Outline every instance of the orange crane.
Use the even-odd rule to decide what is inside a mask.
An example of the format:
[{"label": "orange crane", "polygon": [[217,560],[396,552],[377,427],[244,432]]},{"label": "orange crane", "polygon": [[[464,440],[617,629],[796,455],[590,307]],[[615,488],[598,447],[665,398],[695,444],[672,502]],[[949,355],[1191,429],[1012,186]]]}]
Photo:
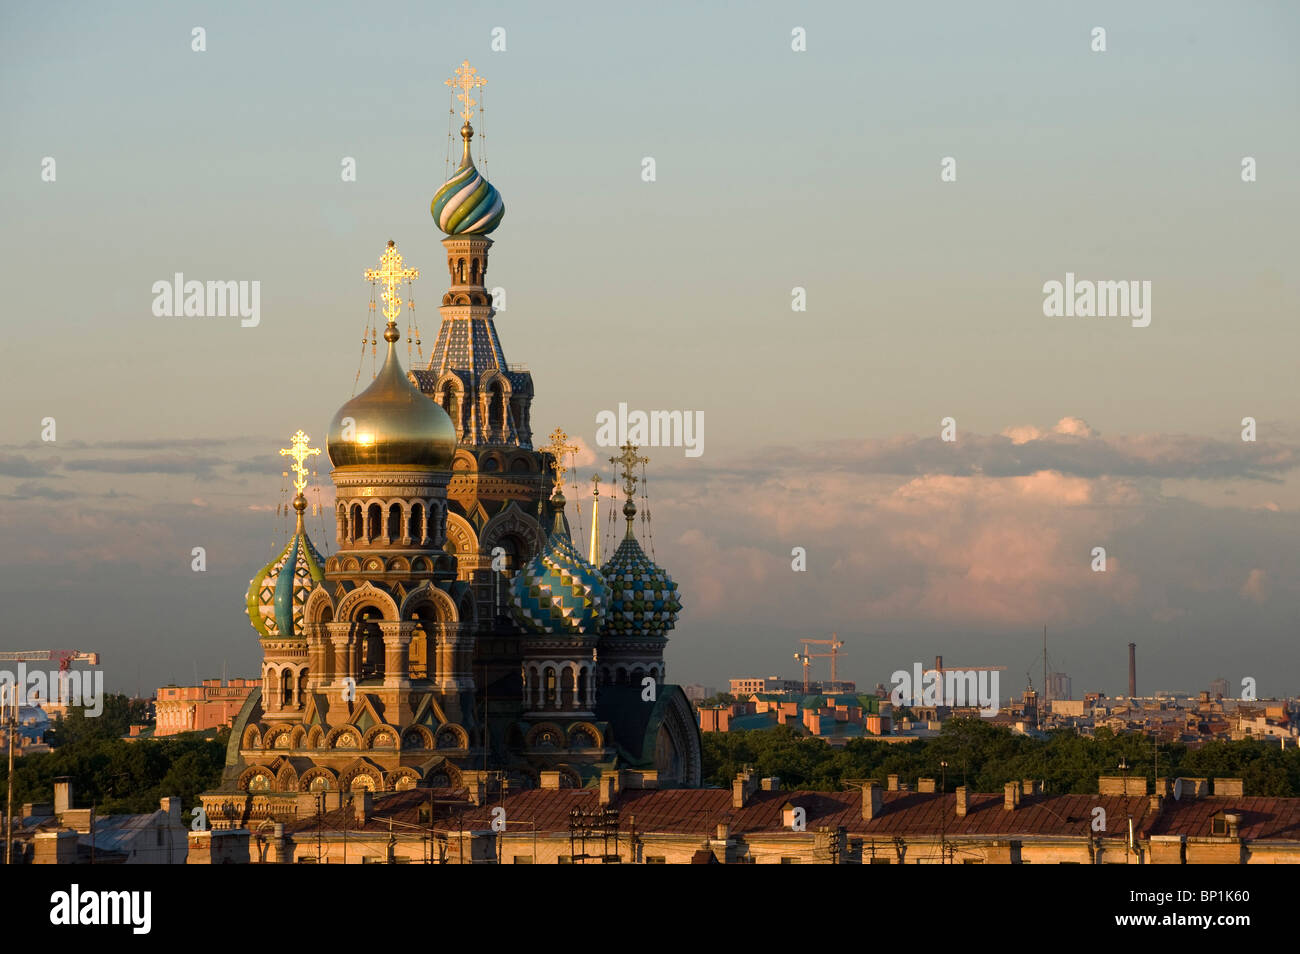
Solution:
[{"label": "orange crane", "polygon": [[0,652],[0,661],[50,661],[57,660],[59,671],[67,671],[73,662],[86,662],[90,665],[99,665],[99,653],[70,650],[42,650],[33,651]]},{"label": "orange crane", "polygon": [[[845,645],[843,641],[838,640],[836,633],[832,633],[832,638],[828,640],[810,639],[800,639],[803,646],[803,653],[798,652],[794,653],[794,659],[800,662],[803,668],[803,690],[806,696],[809,692],[809,667],[813,659],[820,658],[829,658],[831,662],[831,682],[838,684],[837,669],[837,658],[840,649]],[[809,645],[830,645],[830,653],[808,653]]]}]

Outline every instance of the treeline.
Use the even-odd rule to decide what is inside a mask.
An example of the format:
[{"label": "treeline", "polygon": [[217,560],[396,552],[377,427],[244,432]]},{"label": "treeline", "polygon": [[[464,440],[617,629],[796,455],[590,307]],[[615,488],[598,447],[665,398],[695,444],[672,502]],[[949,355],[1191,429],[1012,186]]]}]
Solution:
[{"label": "treeline", "polygon": [[[125,695],[106,696],[102,714],[89,719],[78,709],[70,710],[67,717],[52,728],[46,737],[55,750],[21,757],[15,762],[14,789],[15,813],[24,802],[52,803],[55,779],[66,775],[72,778],[74,808],[96,807],[98,815],[151,812],[157,809],[162,796],[180,796],[186,809],[198,804],[197,793],[217,787],[224,763],[228,732],[221,733],[215,741],[191,734],[124,742],[130,725],[143,719],[142,704],[131,702]],[[0,798],[7,783],[7,760],[0,760]]]},{"label": "treeline", "polygon": [[978,719],[956,719],[946,722],[938,738],[892,744],[862,739],[837,748],[783,725],[771,729],[702,735],[705,783],[728,788],[737,773],[749,766],[760,776],[778,776],[786,789],[841,790],[849,780],[875,779],[884,784],[891,773],[914,785],[918,778],[931,777],[950,791],[963,784],[973,792],[999,793],[1007,781],[1028,779],[1043,780],[1046,793],[1096,794],[1098,776],[1122,776],[1121,762],[1127,765],[1128,777],[1242,777],[1247,796],[1300,796],[1300,749],[1286,749],[1252,740],[1210,742],[1193,750],[1182,744],[1153,745],[1151,740],[1135,734],[1116,735],[1103,726],[1092,739],[1061,729],[1044,740],[1018,735]]}]

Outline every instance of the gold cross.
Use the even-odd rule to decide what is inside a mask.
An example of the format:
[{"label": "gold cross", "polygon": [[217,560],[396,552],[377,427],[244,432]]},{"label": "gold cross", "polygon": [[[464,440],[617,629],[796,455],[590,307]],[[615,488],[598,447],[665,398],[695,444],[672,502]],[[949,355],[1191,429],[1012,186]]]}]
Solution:
[{"label": "gold cross", "polygon": [[551,443],[542,447],[541,450],[548,452],[554,457],[555,481],[555,490],[559,491],[568,468],[563,462],[565,454],[576,454],[579,449],[578,447],[567,443],[568,435],[558,426],[550,435]]},{"label": "gold cross", "polygon": [[625,495],[631,497],[634,492],[638,478],[635,474],[635,468],[638,463],[643,464],[649,462],[649,458],[636,455],[637,446],[626,442],[621,448],[623,452],[619,457],[609,457],[609,463],[622,465]]},{"label": "gold cross", "polygon": [[461,115],[467,123],[470,119],[478,102],[471,97],[471,91],[486,84],[486,79],[478,75],[476,70],[465,60],[462,65],[454,70],[456,77],[445,80],[445,86],[461,89],[456,98],[462,103]]},{"label": "gold cross", "polygon": [[291,439],[292,448],[284,448],[279,451],[280,455],[291,457],[294,462],[291,468],[295,474],[294,484],[297,494],[301,495],[308,482],[308,471],[304,464],[307,458],[321,454],[321,449],[308,447],[310,438],[300,428]]},{"label": "gold cross", "polygon": [[379,269],[366,269],[364,276],[367,281],[383,283],[385,289],[382,295],[384,306],[383,313],[389,324],[393,324],[400,313],[403,301],[397,290],[401,281],[419,279],[419,270],[414,268],[403,268],[403,257],[397,250],[394,241],[390,240],[386,249],[381,257]]}]

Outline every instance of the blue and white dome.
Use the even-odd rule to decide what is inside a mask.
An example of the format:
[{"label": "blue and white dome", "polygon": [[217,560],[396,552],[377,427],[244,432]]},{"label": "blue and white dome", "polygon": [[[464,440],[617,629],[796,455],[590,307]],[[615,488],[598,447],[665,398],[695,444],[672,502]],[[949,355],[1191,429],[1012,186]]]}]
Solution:
[{"label": "blue and white dome", "polygon": [[251,624],[261,637],[304,638],[305,634],[303,623],[303,612],[307,598],[314,587],[324,579],[323,566],[325,561],[309,539],[303,525],[302,514],[307,502],[300,496],[293,501],[298,517],[296,530],[284,549],[251,580],[247,596],[247,611]]},{"label": "blue and white dome", "polygon": [[629,520],[629,529],[615,552],[600,570],[609,589],[609,598],[603,633],[609,636],[643,637],[650,636],[665,637],[674,626],[681,606],[677,593],[677,585],[666,572],[647,557],[633,534]]},{"label": "blue and white dome", "polygon": [[563,511],[564,497],[558,492],[551,502],[556,508],[554,527],[541,553],[518,571],[511,585],[512,612],[517,622],[527,631],[534,634],[565,635],[597,634],[604,619],[607,596],[607,588],[600,572],[581,555],[573,543]]}]

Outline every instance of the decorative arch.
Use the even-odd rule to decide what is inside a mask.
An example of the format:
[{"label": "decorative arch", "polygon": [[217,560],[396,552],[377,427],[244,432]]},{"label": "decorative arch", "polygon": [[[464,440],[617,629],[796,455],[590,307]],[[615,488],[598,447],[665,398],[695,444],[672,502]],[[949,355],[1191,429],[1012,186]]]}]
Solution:
[{"label": "decorative arch", "polygon": [[292,726],[290,737],[290,748],[295,750],[303,747],[304,741],[307,733],[305,727],[300,724]]},{"label": "decorative arch", "polygon": [[412,620],[417,618],[415,614],[426,608],[431,608],[438,623],[450,624],[458,622],[461,618],[456,605],[448,594],[430,581],[426,581],[411,591],[403,600],[399,610],[398,618],[402,620]]},{"label": "decorative arch", "polygon": [[[299,779],[299,791],[306,792],[310,791],[331,790],[339,788],[337,774],[329,768],[321,766],[315,766],[302,773]],[[324,788],[316,784],[318,779],[324,779]]]},{"label": "decorative arch", "polygon": [[252,794],[273,791],[275,786],[276,773],[265,764],[255,764],[244,770],[238,780],[238,788],[242,791]]},{"label": "decorative arch", "polygon": [[376,725],[366,732],[362,740],[362,747],[366,749],[374,749],[378,748],[397,749],[397,732],[395,728],[385,725]]},{"label": "decorative arch", "polygon": [[338,604],[336,618],[341,622],[354,620],[354,616],[362,607],[373,604],[380,610],[382,619],[386,621],[397,621],[400,617],[397,604],[388,593],[374,586],[367,581],[347,594]]},{"label": "decorative arch", "polygon": [[354,726],[349,724],[333,728],[326,737],[324,743],[324,748],[335,749],[360,749],[362,744],[362,738],[358,729]]},{"label": "decorative arch", "polygon": [[448,723],[438,729],[435,739],[435,747],[439,749],[467,749],[469,745],[469,737],[467,731],[460,725],[453,723]]},{"label": "decorative arch", "polygon": [[385,778],[385,791],[403,791],[415,788],[420,780],[420,776],[416,770],[410,767],[402,767],[388,773]]},{"label": "decorative arch", "polygon": [[349,768],[340,777],[340,787],[345,791],[369,790],[378,792],[384,790],[384,779],[382,774],[379,770],[368,764],[360,763]]},{"label": "decorative arch", "polygon": [[254,724],[247,727],[242,737],[240,748],[246,750],[263,748],[261,742],[262,737],[258,726]]},{"label": "decorative arch", "polygon": [[435,740],[432,731],[423,725],[409,726],[404,732],[402,738],[402,749],[435,749]]},{"label": "decorative arch", "polygon": [[285,761],[276,776],[275,790],[279,792],[296,792],[298,789],[298,773],[290,762]]},{"label": "decorative arch", "polygon": [[542,722],[531,728],[525,738],[525,744],[527,749],[558,748],[563,747],[567,737],[565,732],[558,724],[551,722]]},{"label": "decorative arch", "polygon": [[304,605],[304,620],[308,625],[332,622],[335,615],[335,607],[333,599],[324,585],[318,584],[310,592]]},{"label": "decorative arch", "polygon": [[479,539],[472,526],[465,518],[449,509],[446,514],[446,541],[443,549],[459,557],[474,555],[479,552]]},{"label": "decorative arch", "polygon": [[479,538],[479,552],[489,553],[497,546],[502,546],[508,554],[517,553],[516,564],[510,568],[515,571],[527,560],[540,551],[545,542],[545,536],[536,520],[520,508],[517,502],[512,499],[505,508],[486,523]]},{"label": "decorative arch", "polygon": [[306,747],[309,749],[315,749],[324,748],[323,743],[324,731],[321,726],[317,725],[312,727],[307,731]]},{"label": "decorative arch", "polygon": [[603,735],[594,724],[585,721],[572,724],[569,728],[568,743],[570,748],[578,749],[593,748],[604,748],[604,742]]}]

